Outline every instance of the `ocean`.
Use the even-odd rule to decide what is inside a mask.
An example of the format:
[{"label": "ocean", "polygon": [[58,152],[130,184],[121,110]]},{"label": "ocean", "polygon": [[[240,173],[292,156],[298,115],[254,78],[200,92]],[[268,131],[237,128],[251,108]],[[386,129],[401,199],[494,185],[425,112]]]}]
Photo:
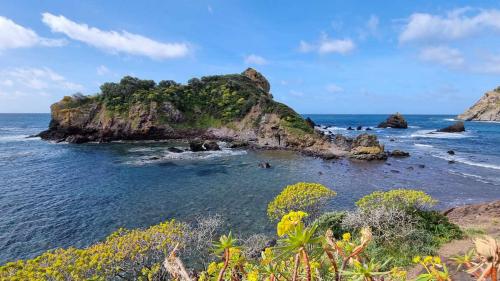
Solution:
[{"label": "ocean", "polygon": [[[121,142],[105,144],[58,144],[27,137],[46,129],[50,120],[50,114],[0,114],[0,264],[22,258],[31,258],[47,250],[59,247],[84,247],[102,239],[120,227],[132,228],[149,226],[171,218],[188,221],[198,216],[219,214],[224,217],[226,226],[241,236],[253,233],[274,231],[273,225],[266,217],[266,204],[287,185],[300,181],[320,182],[339,193],[329,204],[330,209],[351,209],[356,200],[372,191],[396,188],[412,188],[424,190],[440,201],[438,208],[443,209],[458,205],[500,199],[500,123],[465,122],[467,132],[454,134],[426,134],[429,132],[452,124],[455,116],[439,115],[405,115],[410,127],[405,130],[375,128],[388,115],[306,115],[330,131],[354,136],[368,131],[347,131],[347,126],[361,126],[374,128],[367,132],[376,134],[389,150],[398,149],[410,152],[410,158],[391,158],[385,162],[352,162],[345,159],[327,161],[285,151],[255,151],[224,149],[216,152],[199,152],[172,153],[167,150],[171,146],[182,147],[186,144],[175,142]],[[258,168],[258,163],[267,161],[273,166],[269,169]],[[454,150],[456,155],[448,155],[447,150]]]}]

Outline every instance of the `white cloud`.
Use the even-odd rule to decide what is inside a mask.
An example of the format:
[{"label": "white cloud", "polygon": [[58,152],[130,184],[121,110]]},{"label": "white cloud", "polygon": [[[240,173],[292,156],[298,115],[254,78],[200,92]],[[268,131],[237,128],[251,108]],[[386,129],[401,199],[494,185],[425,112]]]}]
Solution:
[{"label": "white cloud", "polygon": [[439,15],[434,15],[426,13],[415,13],[410,16],[399,37],[400,42],[443,40],[453,40],[462,38],[488,30],[500,32],[500,10],[493,9],[487,10],[475,10],[468,8],[457,9],[452,10],[443,16]]},{"label": "white cloud", "polygon": [[97,67],[96,71],[98,75],[103,76],[111,72],[110,71],[105,65],[99,65],[101,66]]},{"label": "white cloud", "polygon": [[373,15],[372,14],[366,24],[366,27],[369,33],[373,34],[377,32],[379,24],[379,19],[377,16]]},{"label": "white cloud", "polygon": [[472,70],[475,72],[489,74],[500,74],[500,55],[488,55],[487,57],[482,59],[476,66],[474,66]]},{"label": "white cloud", "polygon": [[15,68],[13,69],[1,70],[0,75],[3,79],[0,84],[0,92],[3,95],[9,95],[9,93],[17,95],[21,93],[26,95],[31,94],[49,94],[53,91],[58,91],[62,90],[67,91],[79,91],[83,90],[83,86],[69,81],[61,75],[48,68]]},{"label": "white cloud", "polygon": [[353,41],[349,38],[343,39],[331,39],[325,34],[323,34],[320,40],[317,44],[308,43],[304,41],[300,41],[299,47],[299,51],[306,53],[309,52],[315,51],[321,54],[336,53],[344,55],[350,52],[355,49],[355,45]]},{"label": "white cloud", "polygon": [[341,87],[335,84],[330,84],[326,86],[326,91],[330,93],[340,93],[344,91]]},{"label": "white cloud", "polygon": [[61,15],[57,16],[49,13],[42,13],[42,21],[54,32],[62,33],[74,40],[80,41],[97,48],[113,53],[124,53],[134,55],[146,56],[155,59],[166,59],[184,57],[191,51],[187,43],[165,43],[156,41],[141,35],[130,33],[126,31],[116,32],[118,31],[104,31],[97,28],[88,26],[87,24],[74,22]]},{"label": "white cloud", "polygon": [[304,93],[301,91],[294,90],[290,90],[289,93],[291,96],[299,98],[304,96]]},{"label": "white cloud", "polygon": [[244,61],[246,64],[263,65],[267,64],[268,62],[266,59],[261,56],[253,54],[252,54],[245,57]]},{"label": "white cloud", "polygon": [[210,14],[213,14],[213,9],[211,5],[209,5],[208,4],[207,9]]},{"label": "white cloud", "polygon": [[19,48],[23,48],[37,46],[42,46],[53,47],[65,45],[66,41],[65,40],[57,39],[52,39],[41,37],[34,31],[30,29],[17,24],[13,21],[7,18],[0,16],[0,50],[7,49]]},{"label": "white cloud", "polygon": [[435,46],[433,47],[427,47],[422,49],[420,53],[419,58],[425,61],[433,63],[437,63],[443,65],[453,67],[457,67],[463,65],[465,60],[461,52],[457,49],[452,48],[444,46]]}]

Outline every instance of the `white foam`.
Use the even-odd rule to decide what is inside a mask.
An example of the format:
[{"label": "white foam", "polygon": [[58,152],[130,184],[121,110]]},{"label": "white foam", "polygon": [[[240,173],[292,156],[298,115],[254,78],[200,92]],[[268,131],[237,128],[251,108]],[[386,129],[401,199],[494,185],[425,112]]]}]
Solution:
[{"label": "white foam", "polygon": [[29,137],[29,135],[7,135],[5,136],[0,136],[0,142],[4,142],[2,143],[8,142],[12,142],[27,141],[40,140],[40,138],[38,137]]},{"label": "white foam", "polygon": [[409,128],[422,128],[419,126],[410,125],[410,126],[407,127]]},{"label": "white foam", "polygon": [[410,135],[410,137],[415,138],[429,138],[450,139],[454,139],[467,138],[474,137],[467,132],[463,133],[452,133],[438,132],[435,130],[420,130]]},{"label": "white foam", "polygon": [[415,143],[414,146],[426,148],[433,148],[434,146],[426,144],[421,144]]},{"label": "white foam", "polygon": [[442,120],[447,121],[451,121],[453,122],[458,121],[456,119],[452,118],[446,118]]},{"label": "white foam", "polygon": [[141,165],[155,163],[159,163],[172,160],[174,161],[185,160],[206,160],[216,158],[225,157],[229,157],[248,154],[246,150],[236,150],[225,148],[220,149],[222,150],[214,151],[209,151],[197,152],[187,151],[179,153],[164,151],[159,155],[154,154],[133,159],[133,160],[125,162],[125,164],[137,165]]}]

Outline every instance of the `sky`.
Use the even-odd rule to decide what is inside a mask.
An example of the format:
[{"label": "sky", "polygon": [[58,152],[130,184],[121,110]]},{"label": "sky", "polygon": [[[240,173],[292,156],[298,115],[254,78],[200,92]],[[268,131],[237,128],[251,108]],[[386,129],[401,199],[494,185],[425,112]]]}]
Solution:
[{"label": "sky", "polygon": [[251,66],[265,75],[271,84],[271,91],[275,99],[290,106],[300,113],[351,114],[383,114],[397,112],[409,114],[457,114],[463,112],[486,92],[500,86],[500,1],[492,1],[273,1],[213,1],[197,0],[175,1],[0,1],[0,113],[50,112],[50,105],[65,96],[75,93],[97,94],[101,83],[118,80],[126,75],[159,81],[169,79],[184,83],[191,78],[218,74],[239,73]]}]

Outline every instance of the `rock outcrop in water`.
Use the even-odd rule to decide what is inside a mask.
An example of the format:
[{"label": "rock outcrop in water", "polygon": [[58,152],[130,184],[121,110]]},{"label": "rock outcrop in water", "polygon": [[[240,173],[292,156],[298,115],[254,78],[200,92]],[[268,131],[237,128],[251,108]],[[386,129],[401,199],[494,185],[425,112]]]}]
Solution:
[{"label": "rock outcrop in water", "polygon": [[408,128],[408,126],[407,122],[403,116],[399,113],[397,113],[392,115],[391,115],[384,121],[380,123],[377,127],[380,128],[386,128],[390,127],[391,128],[404,129]]},{"label": "rock outcrop in water", "polygon": [[65,141],[72,143],[97,142],[107,142],[117,140],[150,140],[181,139],[220,140],[246,143],[260,148],[297,150],[312,155],[331,159],[349,153],[330,142],[323,136],[314,130],[310,124],[289,107],[273,100],[269,83],[265,77],[254,69],[248,69],[241,74],[210,76],[190,79],[185,86],[169,80],[157,84],[151,80],[142,80],[127,76],[118,83],[106,83],[101,86],[101,93],[94,96],[68,96],[51,106],[52,119],[48,129],[39,134],[44,140]]},{"label": "rock outcrop in water", "polygon": [[471,107],[466,111],[456,117],[461,120],[472,121],[470,120],[479,121],[500,121],[500,86],[494,90],[486,93]]},{"label": "rock outcrop in water", "polygon": [[383,160],[387,159],[388,155],[384,150],[384,146],[378,142],[376,135],[364,134],[360,134],[352,141],[351,148],[350,157],[354,159],[371,161],[372,160]]},{"label": "rock outcrop in water", "polygon": [[451,133],[464,132],[465,130],[464,122],[460,121],[456,122],[454,124],[444,128],[437,130],[439,132]]}]

